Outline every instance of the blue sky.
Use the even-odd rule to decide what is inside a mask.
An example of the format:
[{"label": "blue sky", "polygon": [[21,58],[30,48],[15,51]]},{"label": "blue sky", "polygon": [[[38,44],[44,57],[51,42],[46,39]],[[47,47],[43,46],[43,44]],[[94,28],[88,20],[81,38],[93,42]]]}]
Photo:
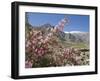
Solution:
[{"label": "blue sky", "polygon": [[64,30],[65,31],[69,32],[72,31],[76,31],[89,32],[89,16],[87,15],[81,15],[67,14],[58,14],[44,13],[38,13],[28,12],[28,19],[29,23],[33,26],[37,26],[42,25],[48,23],[49,23],[54,26],[58,24],[58,22],[66,16],[68,17],[69,21],[70,21],[68,25],[65,25]]}]

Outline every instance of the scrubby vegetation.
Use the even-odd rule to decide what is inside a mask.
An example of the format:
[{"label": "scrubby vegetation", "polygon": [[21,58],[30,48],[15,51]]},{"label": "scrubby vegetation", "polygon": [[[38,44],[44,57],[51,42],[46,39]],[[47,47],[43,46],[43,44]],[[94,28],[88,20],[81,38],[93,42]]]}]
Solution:
[{"label": "scrubby vegetation", "polygon": [[[26,57],[25,62],[25,66],[26,68],[39,67],[51,67],[56,66],[54,67],[59,66],[65,66],[82,65],[89,65],[89,50],[86,46],[86,50],[85,47],[84,43],[77,43],[67,42],[66,40],[62,40],[59,36],[59,33],[52,32],[52,30],[47,28],[41,29],[43,28],[38,28],[30,27],[30,25],[25,25],[27,26],[26,29],[25,44],[25,48],[26,52],[25,53]],[[85,48],[82,48],[83,47]]]}]

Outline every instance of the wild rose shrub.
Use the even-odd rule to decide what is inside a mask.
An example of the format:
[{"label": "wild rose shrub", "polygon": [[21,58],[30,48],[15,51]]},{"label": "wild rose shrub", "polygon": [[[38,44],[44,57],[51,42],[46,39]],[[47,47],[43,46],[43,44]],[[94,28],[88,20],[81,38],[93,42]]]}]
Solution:
[{"label": "wild rose shrub", "polygon": [[25,62],[25,66],[26,68],[39,67],[46,67],[61,66],[82,65],[86,65],[86,64],[88,65],[89,64],[89,60],[88,60],[89,58],[88,53],[83,54],[82,52],[75,48],[66,48],[62,45],[64,44],[59,43],[58,38],[53,34],[55,33],[50,33],[46,35],[41,31],[37,30],[33,30],[35,29],[32,30],[27,33],[26,32],[25,43],[25,55],[26,53],[25,57],[26,55]]}]

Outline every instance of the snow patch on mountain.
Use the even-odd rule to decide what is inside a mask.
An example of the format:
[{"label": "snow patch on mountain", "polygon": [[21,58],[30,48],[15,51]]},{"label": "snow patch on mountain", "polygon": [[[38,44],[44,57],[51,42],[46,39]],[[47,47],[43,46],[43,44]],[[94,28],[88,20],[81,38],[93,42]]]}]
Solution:
[{"label": "snow patch on mountain", "polygon": [[64,33],[86,33],[88,32],[78,31],[73,31],[67,32],[69,31],[64,31]]}]

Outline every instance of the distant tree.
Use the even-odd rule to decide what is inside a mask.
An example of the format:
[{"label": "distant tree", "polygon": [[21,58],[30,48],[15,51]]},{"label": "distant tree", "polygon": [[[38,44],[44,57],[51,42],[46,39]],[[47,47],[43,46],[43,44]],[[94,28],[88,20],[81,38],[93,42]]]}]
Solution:
[{"label": "distant tree", "polygon": [[25,14],[25,29],[27,34],[32,28],[32,25],[30,25],[29,20],[29,15],[27,11]]},{"label": "distant tree", "polygon": [[28,13],[26,11],[25,16],[25,24],[28,25],[29,23],[28,19],[29,19]]}]

